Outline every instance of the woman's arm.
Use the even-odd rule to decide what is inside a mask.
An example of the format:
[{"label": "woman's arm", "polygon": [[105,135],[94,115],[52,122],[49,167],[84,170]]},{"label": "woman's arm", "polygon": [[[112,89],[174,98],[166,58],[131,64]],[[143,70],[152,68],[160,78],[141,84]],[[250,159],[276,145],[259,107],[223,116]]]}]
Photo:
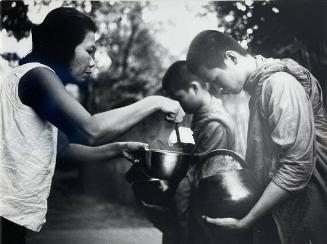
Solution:
[{"label": "woman's arm", "polygon": [[159,96],[151,96],[125,107],[97,114],[91,115],[73,98],[67,92],[58,76],[49,69],[43,67],[39,67],[33,69],[23,76],[19,84],[19,97],[24,104],[34,109],[40,117],[50,122],[66,134],[68,135],[71,141],[89,145],[101,145],[110,142],[124,133],[140,121],[154,112],[159,111],[165,114],[167,120],[181,123],[184,113],[178,102],[170,99]]},{"label": "woman's arm", "polygon": [[76,164],[91,163],[93,164],[106,163],[113,158],[124,157],[132,162],[137,162],[138,160],[135,154],[140,150],[149,146],[145,143],[137,142],[116,142],[114,143],[106,144],[101,146],[93,147],[77,144],[68,144],[63,150],[61,154],[61,158],[64,162],[69,163]]}]

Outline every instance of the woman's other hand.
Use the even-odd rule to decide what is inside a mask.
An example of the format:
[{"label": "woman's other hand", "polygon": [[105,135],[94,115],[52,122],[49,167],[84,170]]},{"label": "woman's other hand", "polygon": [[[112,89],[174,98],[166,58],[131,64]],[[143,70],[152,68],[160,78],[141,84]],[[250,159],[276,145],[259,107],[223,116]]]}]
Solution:
[{"label": "woman's other hand", "polygon": [[121,152],[123,157],[124,157],[133,163],[137,163],[141,160],[137,157],[137,153],[141,150],[148,148],[148,144],[140,142],[121,142]]}]

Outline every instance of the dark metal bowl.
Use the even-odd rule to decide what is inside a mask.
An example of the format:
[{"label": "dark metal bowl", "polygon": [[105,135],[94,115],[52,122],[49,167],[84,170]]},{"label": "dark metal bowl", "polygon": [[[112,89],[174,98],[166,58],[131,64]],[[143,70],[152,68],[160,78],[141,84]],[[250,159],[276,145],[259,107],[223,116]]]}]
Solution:
[{"label": "dark metal bowl", "polygon": [[[240,169],[236,170],[224,171],[214,175],[201,179],[199,183],[199,187],[196,195],[195,214],[199,220],[203,214],[212,218],[228,218],[228,217],[240,219],[244,217],[251,209],[258,200],[261,194],[261,190],[258,185],[252,172],[247,169]],[[205,229],[206,237],[208,239],[207,243],[216,243],[215,240],[219,240],[223,243],[238,244],[248,244],[252,243],[252,239],[251,232],[233,233],[227,232],[220,229],[214,225],[204,223],[203,228]]]},{"label": "dark metal bowl", "polygon": [[169,151],[165,150],[150,149],[146,149],[142,152],[141,159],[141,163],[144,167],[145,173],[152,177],[164,180],[178,180],[183,178],[186,174],[193,159],[193,155],[186,153]]},{"label": "dark metal bowl", "polygon": [[233,217],[234,218],[243,218],[254,205],[260,196],[261,190],[258,185],[252,172],[246,169],[240,169],[238,170],[226,171],[200,180],[197,199],[198,199],[198,206],[201,213],[210,217],[217,218]]}]

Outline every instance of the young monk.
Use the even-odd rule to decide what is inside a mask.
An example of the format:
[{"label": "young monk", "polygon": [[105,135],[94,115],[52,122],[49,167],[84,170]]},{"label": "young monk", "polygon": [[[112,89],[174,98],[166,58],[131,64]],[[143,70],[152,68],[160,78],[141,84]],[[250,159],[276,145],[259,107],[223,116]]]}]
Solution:
[{"label": "young monk", "polygon": [[[241,219],[228,218],[214,219],[204,216],[204,220],[228,231],[240,231],[256,224],[258,228],[254,238],[254,243],[281,243],[294,244],[315,243],[320,244],[327,243],[327,196],[327,167],[326,163],[327,135],[326,113],[323,104],[322,92],[318,82],[309,71],[290,59],[267,59],[261,56],[252,56],[232,38],[220,32],[208,30],[200,33],[193,40],[189,48],[187,56],[187,64],[190,70],[215,87],[227,93],[237,94],[243,89],[252,96],[249,102],[250,112],[247,146],[246,161],[248,166],[255,174],[264,190],[262,196],[246,216]],[[269,222],[265,217],[272,214],[274,221]]]},{"label": "young monk", "polygon": [[[217,148],[234,149],[234,124],[232,119],[225,109],[221,100],[211,95],[209,91],[210,87],[208,83],[204,82],[189,71],[186,65],[186,61],[177,61],[170,66],[163,77],[162,84],[164,91],[173,99],[178,101],[186,113],[193,115],[191,125],[197,153],[204,154]],[[216,137],[210,136],[215,135]]]},{"label": "young monk", "polygon": [[[193,115],[191,126],[195,143],[195,153],[202,155],[216,149],[227,149],[234,150],[235,143],[234,126],[233,120],[224,108],[221,100],[211,95],[209,91],[209,84],[201,80],[187,69],[186,61],[177,61],[170,66],[163,77],[162,84],[163,90],[172,98],[178,101],[186,113]],[[197,161],[191,168],[185,177],[179,183],[174,196],[173,202],[165,210],[159,211],[151,210],[151,206],[143,204],[155,225],[163,232],[163,244],[180,243],[196,243],[195,238],[204,240],[200,229],[201,227],[195,224],[199,229],[195,232],[191,234],[190,227],[191,196],[199,180],[196,175],[195,168]]]},{"label": "young monk", "polygon": [[[169,96],[179,102],[186,113],[193,115],[191,124],[195,145],[195,154],[204,155],[209,152],[216,149],[224,149],[235,150],[235,130],[234,123],[231,117],[225,109],[221,100],[215,97],[209,92],[210,88],[209,84],[200,79],[189,71],[185,61],[177,61],[170,66],[165,75],[162,81],[162,86]],[[182,242],[189,243],[197,243],[199,239],[203,239],[203,234],[201,234],[199,225],[195,223],[194,216],[190,216],[191,212],[191,196],[198,186],[199,178],[196,166],[198,159],[186,175],[178,185],[175,195],[175,201],[178,224],[182,230],[177,234],[184,238]],[[195,225],[198,231],[193,233]]]}]

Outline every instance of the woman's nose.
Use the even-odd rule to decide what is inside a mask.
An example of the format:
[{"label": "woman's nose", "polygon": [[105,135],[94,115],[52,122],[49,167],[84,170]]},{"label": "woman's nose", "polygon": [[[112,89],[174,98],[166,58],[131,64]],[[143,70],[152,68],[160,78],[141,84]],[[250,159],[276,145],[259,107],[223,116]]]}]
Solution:
[{"label": "woman's nose", "polygon": [[89,67],[92,68],[96,65],[95,64],[94,58],[91,58],[90,60]]}]

